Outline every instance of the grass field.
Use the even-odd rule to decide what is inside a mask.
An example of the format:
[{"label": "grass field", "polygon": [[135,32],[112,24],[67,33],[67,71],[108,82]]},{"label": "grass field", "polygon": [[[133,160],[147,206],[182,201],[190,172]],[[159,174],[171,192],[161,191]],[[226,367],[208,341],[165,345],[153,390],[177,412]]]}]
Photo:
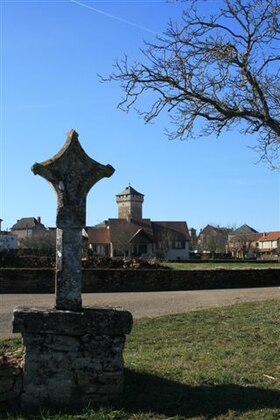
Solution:
[{"label": "grass field", "polygon": [[[34,418],[57,420],[75,419],[86,420],[104,420],[129,419],[133,420],[166,419],[244,419],[248,420],[269,419],[280,419],[280,359],[279,355],[280,319],[280,300],[259,303],[247,303],[234,306],[155,318],[147,318],[135,321],[133,331],[127,340],[125,355],[126,373],[125,388],[123,398],[112,406],[86,410],[79,415],[42,413]],[[13,346],[18,349],[19,342],[11,340],[0,343],[0,348]],[[1,418],[22,419],[27,417],[15,416]]]},{"label": "grass field", "polygon": [[208,261],[210,262],[196,262],[168,262],[161,264],[175,270],[205,270],[226,269],[233,270],[252,269],[256,270],[257,269],[280,269],[280,263],[276,262],[248,262],[244,261],[240,262],[236,261],[222,262]]}]

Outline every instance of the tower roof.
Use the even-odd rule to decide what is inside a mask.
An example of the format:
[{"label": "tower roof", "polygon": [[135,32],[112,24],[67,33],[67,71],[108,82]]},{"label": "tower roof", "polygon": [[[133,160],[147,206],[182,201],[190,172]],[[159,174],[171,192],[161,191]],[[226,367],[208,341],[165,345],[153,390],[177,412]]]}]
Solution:
[{"label": "tower roof", "polygon": [[120,193],[116,194],[116,196],[127,195],[138,195],[144,197],[144,194],[140,193],[134,189],[134,188],[129,185],[129,186],[124,189],[126,190],[124,190]]}]

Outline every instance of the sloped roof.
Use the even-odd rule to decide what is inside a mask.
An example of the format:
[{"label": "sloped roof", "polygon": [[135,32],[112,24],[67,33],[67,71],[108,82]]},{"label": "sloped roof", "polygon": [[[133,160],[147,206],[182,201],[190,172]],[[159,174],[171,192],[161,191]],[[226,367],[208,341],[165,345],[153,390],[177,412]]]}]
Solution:
[{"label": "sloped roof", "polygon": [[249,233],[244,232],[238,233],[236,235],[235,230],[233,233],[229,235],[229,242],[233,243],[237,240],[238,241],[242,240],[248,242],[254,242],[259,241],[259,240],[262,236],[262,234],[257,232],[247,232]]},{"label": "sloped roof", "polygon": [[213,226],[208,224],[208,225],[205,226],[200,232],[200,234],[205,234],[213,232],[213,230],[215,230],[217,229]]},{"label": "sloped roof", "polygon": [[152,222],[153,231],[154,235],[154,241],[157,242],[161,240],[162,240],[163,235],[166,235],[166,233],[170,233],[173,237],[179,240],[190,240],[190,237],[188,227],[186,222],[184,221],[154,221],[156,222]]},{"label": "sloped roof", "polygon": [[129,186],[124,189],[126,190],[124,190],[120,193],[116,194],[116,196],[127,195],[138,195],[143,197],[144,195],[145,194],[140,193],[133,188],[134,187]]},{"label": "sloped roof", "polygon": [[261,242],[270,241],[276,241],[280,239],[280,231],[275,231],[273,232],[263,233],[262,237],[258,240]]},{"label": "sloped roof", "polygon": [[19,230],[32,229],[36,227],[40,227],[45,228],[45,226],[35,218],[33,217],[24,217],[17,221],[17,223],[12,226],[11,230]]},{"label": "sloped roof", "polygon": [[144,238],[142,237],[146,237],[150,242],[153,242],[153,237],[147,233],[148,232],[141,228],[130,238],[130,242],[132,242],[139,237]]},{"label": "sloped roof", "polygon": [[[97,224],[93,226],[95,228],[103,228],[107,227],[107,222],[105,219],[104,221]],[[93,227],[91,226],[87,226],[87,230],[88,229]]]},{"label": "sloped roof", "polygon": [[139,220],[131,219],[129,222],[125,219],[108,219],[108,224],[110,232],[111,242],[116,242],[120,240],[130,240],[141,228],[149,237],[153,237],[153,234],[150,219],[143,219]]},{"label": "sloped roof", "polygon": [[214,233],[227,235],[233,231],[233,229],[231,228],[222,227],[218,226],[213,226],[208,224],[208,225],[201,230],[200,234],[201,234],[205,235]]},{"label": "sloped roof", "polygon": [[139,235],[144,235],[152,242],[157,242],[162,240],[166,234],[171,236],[172,240],[179,240],[186,241],[190,239],[187,223],[182,221],[167,221],[153,222],[149,219],[144,219],[138,220],[132,219],[128,221],[125,219],[108,219],[104,228],[96,227],[88,228],[87,232],[88,232],[89,243],[109,244],[110,242],[115,243],[119,241],[131,241]]},{"label": "sloped roof", "polygon": [[234,230],[233,234],[241,234],[254,233],[258,233],[258,231],[246,224],[245,224],[241,226],[235,230]]},{"label": "sloped roof", "polygon": [[111,242],[110,237],[110,232],[108,228],[107,227],[99,228],[93,227],[87,229],[88,239],[89,243],[102,244],[108,244]]},{"label": "sloped roof", "polygon": [[89,243],[95,243],[104,244],[115,243],[119,241],[130,241],[137,233],[142,232],[152,240],[153,235],[151,225],[150,219],[134,220],[128,221],[125,219],[107,219],[109,220],[104,222],[103,227],[98,226],[87,229]]}]

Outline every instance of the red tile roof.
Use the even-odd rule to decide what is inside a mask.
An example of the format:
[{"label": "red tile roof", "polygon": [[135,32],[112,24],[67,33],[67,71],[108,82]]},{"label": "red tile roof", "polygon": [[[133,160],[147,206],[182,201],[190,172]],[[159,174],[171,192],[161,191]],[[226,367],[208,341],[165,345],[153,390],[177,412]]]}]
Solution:
[{"label": "red tile roof", "polygon": [[263,233],[262,237],[258,240],[261,242],[270,241],[275,241],[280,239],[280,231],[275,231],[273,232]]},{"label": "red tile roof", "polygon": [[110,227],[111,242],[115,243],[120,240],[126,240],[124,239],[130,240],[140,229],[144,231],[148,236],[152,237],[152,230],[151,223],[150,219],[145,219],[137,220],[131,219],[130,223],[126,219],[108,219],[108,224]]},{"label": "red tile roof", "polygon": [[88,235],[89,243],[102,244],[116,243],[120,240],[133,240],[138,234],[145,235],[150,241],[154,242],[161,241],[163,236],[167,233],[170,233],[177,240],[190,240],[188,228],[186,222],[177,221],[179,222],[167,221],[153,222],[149,219],[134,220],[133,218],[129,223],[126,219],[109,219],[106,222],[104,227],[98,227],[88,228]]},{"label": "red tile roof", "polygon": [[87,234],[88,232],[88,239],[89,243],[96,244],[108,244],[111,242],[110,239],[110,232],[108,228],[106,227],[102,228],[89,228]]}]

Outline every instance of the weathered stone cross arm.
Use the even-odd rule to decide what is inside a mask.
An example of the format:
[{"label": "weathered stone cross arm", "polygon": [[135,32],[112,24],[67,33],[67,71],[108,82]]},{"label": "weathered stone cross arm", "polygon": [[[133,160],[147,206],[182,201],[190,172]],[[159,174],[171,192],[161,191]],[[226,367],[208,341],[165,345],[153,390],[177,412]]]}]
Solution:
[{"label": "weathered stone cross arm", "polygon": [[103,165],[90,158],[85,152],[81,146],[78,139],[78,133],[74,130],[70,130],[67,134],[67,139],[64,145],[58,153],[48,160],[41,163],[35,163],[32,168],[33,173],[41,176],[52,184],[56,192],[58,201],[57,216],[57,227],[84,227],[86,223],[86,197],[92,186],[104,177],[110,177],[114,172],[114,168],[110,165]]},{"label": "weathered stone cross arm", "polygon": [[114,168],[110,165],[103,165],[93,160],[85,153],[78,140],[78,135],[74,130],[70,130],[67,135],[67,140],[61,150],[54,156],[50,159],[41,163],[35,163],[32,168],[33,173],[40,175],[52,184],[57,194],[57,215],[56,219],[57,233],[56,239],[57,243],[56,248],[57,252],[56,259],[56,308],[66,310],[80,310],[82,305],[81,298],[82,269],[81,262],[82,238],[82,228],[84,228],[86,223],[86,198],[88,193],[92,186],[104,177],[110,177],[114,172]]}]

